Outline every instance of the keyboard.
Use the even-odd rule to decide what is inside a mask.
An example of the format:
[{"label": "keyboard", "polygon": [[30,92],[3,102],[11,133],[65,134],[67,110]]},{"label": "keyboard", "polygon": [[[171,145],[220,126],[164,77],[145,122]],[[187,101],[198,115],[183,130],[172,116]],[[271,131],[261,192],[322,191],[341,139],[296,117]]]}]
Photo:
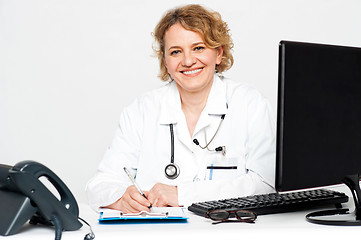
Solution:
[{"label": "keyboard", "polygon": [[318,189],[314,190],[307,190],[298,192],[278,193],[274,193],[255,195],[243,197],[220,200],[195,203],[188,207],[188,210],[203,217],[207,211],[224,209],[225,210],[248,210],[260,215],[279,213],[297,211],[310,209],[318,207],[326,207],[330,206],[341,208],[341,203],[344,203],[348,201],[348,196],[343,193],[335,191],[323,189]]}]

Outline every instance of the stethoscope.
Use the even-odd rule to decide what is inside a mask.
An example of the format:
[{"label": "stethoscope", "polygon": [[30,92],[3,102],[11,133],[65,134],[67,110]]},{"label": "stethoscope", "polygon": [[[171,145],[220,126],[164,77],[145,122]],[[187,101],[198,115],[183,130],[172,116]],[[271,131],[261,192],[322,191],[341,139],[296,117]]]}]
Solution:
[{"label": "stethoscope", "polygon": [[[179,176],[180,172],[180,170],[179,166],[174,163],[174,137],[173,124],[169,124],[170,128],[171,142],[171,159],[170,164],[168,164],[165,168],[165,174],[168,179],[175,179]],[[217,152],[221,151],[224,156],[226,152],[226,147],[224,146],[220,146],[214,149],[213,150],[208,148],[208,147],[215,137],[216,136],[225,117],[225,113],[222,116],[221,114],[221,119],[217,129],[210,141],[207,143],[207,139],[204,140],[206,140],[206,145],[203,147],[200,145],[198,140],[193,138],[193,142],[201,148],[206,150],[206,147],[208,151],[217,151]],[[206,138],[206,134],[205,137]]]}]

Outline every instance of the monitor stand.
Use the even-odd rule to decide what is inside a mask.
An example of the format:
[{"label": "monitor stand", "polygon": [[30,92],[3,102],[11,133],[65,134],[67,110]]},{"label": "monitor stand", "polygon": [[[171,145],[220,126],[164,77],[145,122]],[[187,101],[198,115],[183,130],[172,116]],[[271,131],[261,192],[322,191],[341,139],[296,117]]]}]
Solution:
[{"label": "monitor stand", "polygon": [[349,209],[337,209],[321,211],[311,213],[306,216],[307,221],[313,223],[327,225],[339,225],[348,226],[357,225],[361,225],[361,191],[359,183],[360,175],[356,174],[354,175],[349,175],[342,179],[342,182],[348,186],[352,193],[355,205],[355,209],[354,212],[349,212]]}]

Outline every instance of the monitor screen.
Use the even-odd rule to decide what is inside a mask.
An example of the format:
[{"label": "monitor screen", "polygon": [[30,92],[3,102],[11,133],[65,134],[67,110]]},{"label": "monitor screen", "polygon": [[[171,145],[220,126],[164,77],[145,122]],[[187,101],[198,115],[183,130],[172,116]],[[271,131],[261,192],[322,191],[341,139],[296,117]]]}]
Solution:
[{"label": "monitor screen", "polygon": [[347,175],[361,174],[361,48],[337,46],[321,44],[281,41],[279,48],[279,76],[277,122],[277,150],[276,173],[276,190],[285,191],[327,186],[341,183],[341,179]]}]

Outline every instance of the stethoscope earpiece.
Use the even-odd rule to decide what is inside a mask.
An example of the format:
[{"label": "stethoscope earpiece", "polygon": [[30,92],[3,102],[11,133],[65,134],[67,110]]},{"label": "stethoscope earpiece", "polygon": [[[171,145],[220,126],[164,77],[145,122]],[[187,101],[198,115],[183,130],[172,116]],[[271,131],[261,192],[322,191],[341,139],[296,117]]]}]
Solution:
[{"label": "stethoscope earpiece", "polygon": [[193,139],[193,143],[196,143],[194,144],[199,145],[199,141],[197,139]]}]

